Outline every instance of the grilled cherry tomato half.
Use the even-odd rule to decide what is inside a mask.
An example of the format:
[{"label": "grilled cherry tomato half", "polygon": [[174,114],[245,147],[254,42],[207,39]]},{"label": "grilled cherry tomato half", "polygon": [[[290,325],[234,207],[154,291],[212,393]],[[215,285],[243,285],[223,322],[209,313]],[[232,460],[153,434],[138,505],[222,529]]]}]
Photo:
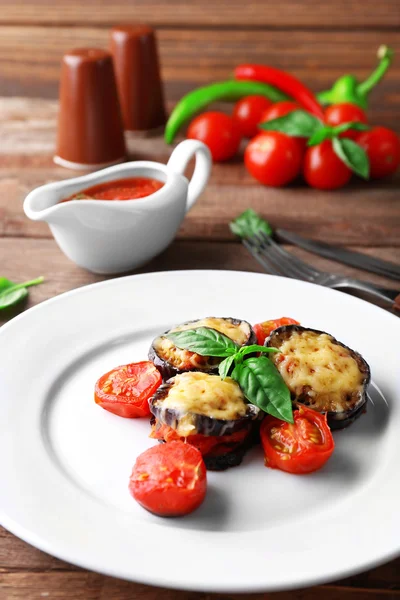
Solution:
[{"label": "grilled cherry tomato half", "polygon": [[206,468],[201,453],[191,445],[180,441],[175,441],[169,443],[151,447],[140,455],[137,459],[130,478],[129,489],[134,499],[146,509],[154,514],[166,517],[187,515],[200,506],[206,496],[207,484]]},{"label": "grilled cherry tomato half", "polygon": [[370,163],[370,177],[376,179],[382,178],[394,174],[400,164],[400,140],[397,134],[393,131],[384,127],[376,127],[358,135],[356,141],[367,153]]},{"label": "grilled cherry tomato half", "polygon": [[257,337],[257,343],[260,345],[264,345],[265,340],[271,333],[273,331],[279,327],[292,324],[299,325],[300,323],[294,319],[286,317],[282,317],[282,318],[265,321],[257,324],[252,327]]},{"label": "grilled cherry tomato half", "polygon": [[150,416],[150,412],[148,404],[148,400],[162,383],[162,378],[159,372],[152,362],[148,361],[143,361],[117,367],[105,374],[96,382],[95,389],[95,402],[103,408],[117,415],[128,418],[146,417]]},{"label": "grilled cherry tomato half", "polygon": [[307,149],[304,159],[303,170],[304,177],[307,183],[312,187],[324,190],[331,190],[340,188],[346,185],[351,178],[352,172],[335,153],[332,147],[332,141],[326,140],[321,143]]},{"label": "grilled cherry tomato half", "polygon": [[[366,124],[367,122],[367,117],[364,111],[358,106],[351,103],[339,103],[329,106],[325,111],[325,121],[327,125],[335,126],[351,122],[360,122]],[[338,137],[346,137],[355,141],[360,133],[354,130],[349,130],[343,133]]]},{"label": "grilled cherry tomato half", "polygon": [[253,95],[244,97],[235,104],[232,115],[233,121],[243,137],[253,138],[259,132],[258,126],[265,112],[272,104],[271,100],[261,95]]},{"label": "grilled cherry tomato half", "polygon": [[281,187],[292,181],[300,172],[302,160],[302,153],[297,140],[282,133],[273,131],[266,131],[259,134],[249,142],[246,148],[244,156],[245,165],[250,174],[261,183],[268,186]]},{"label": "grilled cherry tomato half", "polygon": [[210,111],[202,114],[195,118],[190,124],[187,133],[187,138],[199,140],[208,146],[212,155],[214,162],[218,162],[227,160],[233,157],[238,150],[241,139],[240,133],[231,117],[221,112],[215,111]]},{"label": "grilled cherry tomato half", "polygon": [[163,440],[168,443],[172,441],[183,441],[197,448],[203,456],[218,456],[223,455],[231,451],[236,447],[241,445],[245,440],[249,433],[249,428],[244,428],[229,435],[221,436],[207,436],[200,434],[195,434],[191,435],[186,438],[181,438],[176,431],[168,425],[163,424],[161,425],[153,425],[150,437],[156,439]]},{"label": "grilled cherry tomato half", "polygon": [[294,424],[287,423],[269,415],[262,422],[260,432],[262,445],[264,450],[266,466],[295,474],[304,474],[313,472],[321,468],[327,461],[334,451],[334,441],[328,425],[326,416],[305,406],[301,406],[293,412]]}]

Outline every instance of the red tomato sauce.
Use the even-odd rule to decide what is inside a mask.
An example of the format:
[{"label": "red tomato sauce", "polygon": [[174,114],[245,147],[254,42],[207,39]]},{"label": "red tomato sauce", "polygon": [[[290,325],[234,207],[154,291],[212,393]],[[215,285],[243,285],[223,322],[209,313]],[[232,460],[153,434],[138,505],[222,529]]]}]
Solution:
[{"label": "red tomato sauce", "polygon": [[149,196],[163,187],[164,183],[154,179],[142,177],[142,178],[134,177],[136,178],[128,178],[105,182],[85,189],[63,200],[64,201],[85,199],[106,200],[128,200],[137,199]]}]

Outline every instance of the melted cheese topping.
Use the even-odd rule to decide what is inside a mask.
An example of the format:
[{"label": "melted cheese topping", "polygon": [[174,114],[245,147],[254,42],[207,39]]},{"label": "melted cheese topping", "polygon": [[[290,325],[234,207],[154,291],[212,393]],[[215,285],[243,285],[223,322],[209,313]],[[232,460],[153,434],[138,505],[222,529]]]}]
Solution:
[{"label": "melted cheese topping", "polygon": [[312,332],[293,332],[288,340],[284,341],[280,346],[283,355],[276,354],[273,359],[285,382],[295,397],[308,396],[310,400],[310,406],[323,411],[331,411],[340,412],[349,409],[347,402],[354,400],[362,394],[364,378],[356,361],[347,349],[333,342],[330,336],[326,334],[316,334]]},{"label": "melted cheese topping", "polygon": [[[207,370],[219,364],[222,359],[218,358],[201,356],[187,350],[176,348],[173,342],[162,335],[154,341],[154,347],[158,355],[162,358],[167,361],[179,370],[197,368]],[[170,330],[172,332],[182,331],[202,327],[212,328],[227,336],[240,346],[244,345],[248,340],[250,333],[248,323],[242,322],[238,325],[234,325],[228,319],[209,317],[178,326]]]},{"label": "melted cheese topping", "polygon": [[183,414],[192,413],[211,417],[216,419],[229,420],[235,420],[245,416],[247,412],[247,405],[240,387],[235,381],[228,377],[222,381],[218,375],[211,375],[200,372],[188,372],[176,376],[167,396],[162,402],[162,409],[170,408]]}]

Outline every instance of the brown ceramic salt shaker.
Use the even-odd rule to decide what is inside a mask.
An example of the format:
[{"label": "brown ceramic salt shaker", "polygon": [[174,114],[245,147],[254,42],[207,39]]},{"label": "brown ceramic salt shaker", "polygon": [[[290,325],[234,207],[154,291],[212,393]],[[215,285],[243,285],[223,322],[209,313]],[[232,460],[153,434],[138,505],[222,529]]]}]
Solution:
[{"label": "brown ceramic salt shaker", "polygon": [[122,161],[126,155],[122,118],[115,78],[112,57],[109,52],[99,49],[84,48],[71,50],[65,54],[62,61],[60,88],[60,100],[56,156],[53,158],[56,163],[68,168],[96,169]]},{"label": "brown ceramic salt shaker", "polygon": [[125,129],[129,131],[139,131],[155,129],[165,124],[166,117],[160,73],[155,33],[153,29],[145,25],[118,25],[111,30],[111,50],[113,57]]}]

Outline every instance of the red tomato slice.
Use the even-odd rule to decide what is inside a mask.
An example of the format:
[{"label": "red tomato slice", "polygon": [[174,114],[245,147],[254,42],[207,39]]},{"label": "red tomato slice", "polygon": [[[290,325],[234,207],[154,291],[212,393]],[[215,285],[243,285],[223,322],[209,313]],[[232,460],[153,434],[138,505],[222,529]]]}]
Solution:
[{"label": "red tomato slice", "polygon": [[299,325],[300,323],[292,318],[282,317],[283,318],[271,320],[260,323],[253,326],[254,331],[257,337],[257,342],[259,345],[263,345],[266,339],[271,333],[275,329],[279,327],[284,325],[295,324]]},{"label": "red tomato slice", "polygon": [[200,506],[206,496],[207,483],[206,468],[201,453],[191,445],[178,441],[151,447],[141,454],[137,459],[130,478],[129,489],[133,497],[147,510],[160,516],[180,516],[190,513]]},{"label": "red tomato slice", "polygon": [[299,474],[310,473],[319,469],[323,466],[332,454],[334,449],[334,441],[327,423],[326,415],[317,412],[305,406],[300,406],[298,410],[294,411],[294,424],[287,423],[269,415],[262,422],[260,432],[262,445],[264,450],[266,466],[282,470],[290,473]]},{"label": "red tomato slice", "polygon": [[150,416],[150,412],[148,404],[148,400],[162,383],[162,379],[159,372],[152,362],[148,361],[141,362],[120,366],[103,375],[96,383],[95,388],[95,402],[105,409],[117,415],[128,418],[146,417]]},{"label": "red tomato slice", "polygon": [[233,448],[244,442],[249,432],[248,428],[242,429],[232,434],[224,436],[205,436],[201,434],[197,434],[191,435],[186,438],[181,438],[174,429],[167,425],[163,424],[161,425],[156,422],[152,427],[151,438],[156,439],[163,440],[168,443],[172,441],[184,441],[195,447],[201,452],[202,456],[217,456],[225,454],[233,450]]}]

